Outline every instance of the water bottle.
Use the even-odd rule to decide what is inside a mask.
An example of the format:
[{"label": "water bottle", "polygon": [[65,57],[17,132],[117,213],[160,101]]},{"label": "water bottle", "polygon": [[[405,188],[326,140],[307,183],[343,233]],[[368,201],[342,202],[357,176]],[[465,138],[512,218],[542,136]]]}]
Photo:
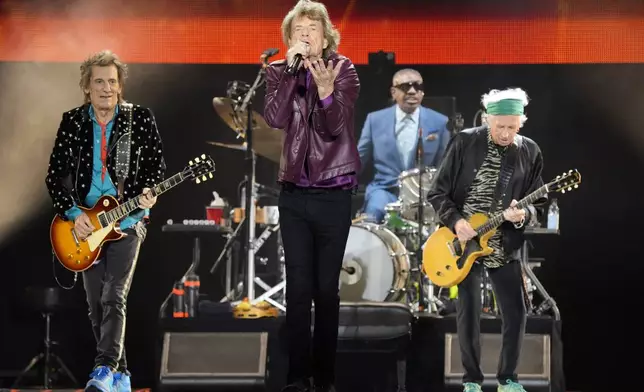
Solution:
[{"label": "water bottle", "polygon": [[548,210],[547,223],[547,228],[550,230],[559,230],[559,208],[557,203],[557,199],[553,199],[550,205]]},{"label": "water bottle", "polygon": [[186,293],[185,308],[186,317],[196,317],[198,313],[199,299],[199,291],[200,283],[199,278],[196,274],[192,273],[186,277],[184,284],[185,289]]},{"label": "water bottle", "polygon": [[183,283],[179,281],[175,283],[172,293],[173,299],[173,318],[182,318],[186,317],[185,306],[185,294],[184,287]]}]

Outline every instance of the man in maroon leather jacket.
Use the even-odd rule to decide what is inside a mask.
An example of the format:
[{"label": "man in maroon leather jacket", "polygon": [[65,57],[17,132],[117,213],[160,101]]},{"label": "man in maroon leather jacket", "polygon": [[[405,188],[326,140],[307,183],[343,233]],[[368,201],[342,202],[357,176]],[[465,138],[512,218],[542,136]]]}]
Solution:
[{"label": "man in maroon leather jacket", "polygon": [[[286,16],[282,25],[283,39],[289,48],[286,60],[276,61],[267,68],[264,116],[269,126],[285,130],[279,178],[282,188],[279,200],[280,226],[285,255],[286,273],[286,322],[289,357],[288,384],[284,391],[333,391],[339,305],[338,289],[340,272],[351,222],[351,196],[357,185],[357,174],[361,167],[354,134],[354,107],[361,87],[355,68],[349,59],[336,53],[339,35],[332,25],[324,5],[313,1],[300,1]],[[311,340],[311,301],[316,303],[314,336]],[[295,56],[301,56],[302,61],[298,68],[293,67]]]}]

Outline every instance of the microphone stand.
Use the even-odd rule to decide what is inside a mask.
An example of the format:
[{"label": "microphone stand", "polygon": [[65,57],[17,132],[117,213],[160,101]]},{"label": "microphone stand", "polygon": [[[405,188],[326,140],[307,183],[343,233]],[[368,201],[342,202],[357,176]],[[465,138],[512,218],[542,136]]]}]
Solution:
[{"label": "microphone stand", "polygon": [[422,199],[422,188],[423,190],[422,180],[424,172],[423,157],[424,153],[422,136],[423,134],[422,129],[419,125],[418,131],[417,150],[417,161],[419,172],[418,186],[419,191],[418,200],[418,237],[419,235],[418,246],[416,252],[417,265],[419,276],[419,301],[418,305],[419,311],[423,312],[427,310],[427,305],[424,290],[424,280],[422,270],[422,247],[424,243],[423,229],[424,213],[424,202]]},{"label": "microphone stand", "polygon": [[242,115],[247,109],[247,125],[245,133],[246,148],[245,153],[246,172],[245,177],[246,182],[245,203],[246,243],[247,258],[246,285],[247,298],[250,302],[255,299],[254,285],[255,271],[255,252],[252,245],[255,239],[256,217],[255,172],[256,156],[253,146],[252,111],[248,107],[257,89],[262,83],[265,76],[267,64],[267,57],[262,57],[263,63],[253,84],[245,96],[241,104],[235,108],[235,112]]}]

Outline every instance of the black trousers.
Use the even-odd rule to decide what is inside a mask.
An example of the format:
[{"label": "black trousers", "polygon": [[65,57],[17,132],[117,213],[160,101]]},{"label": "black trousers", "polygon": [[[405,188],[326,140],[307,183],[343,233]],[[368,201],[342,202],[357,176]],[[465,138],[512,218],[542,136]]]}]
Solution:
[{"label": "black trousers", "polygon": [[83,279],[86,296],[89,307],[89,315],[97,345],[97,355],[95,359],[95,366],[105,365],[123,372],[127,372],[127,365],[124,345],[126,317],[126,302],[134,273],[140,247],[145,235],[144,230],[139,222],[137,229],[127,229],[123,232],[129,235],[117,241],[106,243],[99,263],[83,272]]},{"label": "black trousers", "polygon": [[[520,262],[515,260],[501,267],[488,269],[490,279],[502,319],[502,344],[497,373],[497,380],[502,384],[506,384],[507,380],[518,381],[516,371],[525,330],[526,320],[526,308],[522,273]],[[484,377],[480,367],[481,350],[480,345],[481,286],[481,278],[484,267],[480,264],[476,263],[467,277],[458,286],[457,317],[457,327],[464,372],[463,383],[468,382],[482,384]]]},{"label": "black trousers", "polygon": [[[280,226],[285,256],[286,276],[286,332],[289,358],[288,383],[312,376],[317,385],[325,386],[334,383],[335,358],[337,343],[339,311],[339,277],[351,223],[351,191],[338,189],[330,190],[321,190],[284,187],[279,197]],[[315,308],[314,335],[311,339],[311,305],[313,301]]]}]

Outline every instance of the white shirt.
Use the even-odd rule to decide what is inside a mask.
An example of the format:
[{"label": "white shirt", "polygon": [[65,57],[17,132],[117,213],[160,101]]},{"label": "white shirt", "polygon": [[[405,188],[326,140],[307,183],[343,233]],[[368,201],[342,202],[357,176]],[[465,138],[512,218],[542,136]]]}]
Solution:
[{"label": "white shirt", "polygon": [[396,141],[403,168],[407,170],[414,152],[414,148],[418,135],[420,107],[416,108],[411,114],[406,114],[397,104],[395,114],[395,133]]}]

